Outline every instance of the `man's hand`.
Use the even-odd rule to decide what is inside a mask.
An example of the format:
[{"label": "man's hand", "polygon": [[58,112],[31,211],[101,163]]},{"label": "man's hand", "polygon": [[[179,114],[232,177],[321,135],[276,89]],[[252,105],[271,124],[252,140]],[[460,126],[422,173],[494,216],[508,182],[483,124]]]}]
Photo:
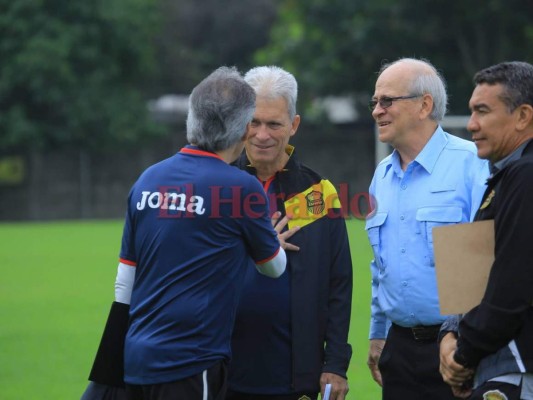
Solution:
[{"label": "man's hand", "polygon": [[451,386],[452,392],[455,397],[463,399],[466,399],[470,397],[472,393],[472,388],[470,387],[456,386]]},{"label": "man's hand", "polygon": [[378,367],[378,363],[386,341],[383,339],[370,339],[370,346],[368,355],[367,364],[370,370],[373,379],[382,387],[382,379],[381,374]]},{"label": "man's hand", "polygon": [[455,336],[452,332],[450,332],[444,336],[440,344],[440,365],[439,369],[444,381],[451,386],[454,396],[461,398],[466,398],[471,395],[472,389],[464,384],[471,379],[474,373],[473,370],[465,368],[461,365],[455,362],[453,357],[457,347],[457,340]]},{"label": "man's hand", "polygon": [[322,399],[323,397],[326,384],[331,384],[331,388],[329,400],[344,400],[346,395],[349,390],[347,380],[340,376],[332,373],[322,373],[320,379],[321,393]]},{"label": "man's hand", "polygon": [[301,228],[298,226],[294,227],[283,232],[282,232],[285,227],[288,223],[291,217],[287,215],[280,221],[278,220],[281,216],[281,212],[277,211],[272,215],[271,220],[272,224],[275,230],[278,234],[278,239],[283,250],[299,251],[300,248],[297,246],[285,241],[289,238]]}]

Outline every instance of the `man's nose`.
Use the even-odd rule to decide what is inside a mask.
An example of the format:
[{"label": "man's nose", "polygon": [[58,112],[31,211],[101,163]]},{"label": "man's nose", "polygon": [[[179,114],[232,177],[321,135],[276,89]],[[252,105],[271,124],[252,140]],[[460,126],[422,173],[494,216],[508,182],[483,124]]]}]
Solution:
[{"label": "man's nose", "polygon": [[479,125],[477,121],[474,117],[473,115],[472,115],[469,120],[466,127],[469,132],[475,132],[479,130]]},{"label": "man's nose", "polygon": [[268,140],[270,136],[266,125],[261,124],[253,130],[255,130],[255,137],[260,140]]}]

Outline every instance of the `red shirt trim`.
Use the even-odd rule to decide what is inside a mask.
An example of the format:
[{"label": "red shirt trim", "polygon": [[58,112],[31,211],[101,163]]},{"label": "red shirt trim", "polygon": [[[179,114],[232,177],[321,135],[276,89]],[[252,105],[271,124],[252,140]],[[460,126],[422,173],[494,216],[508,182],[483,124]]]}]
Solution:
[{"label": "red shirt trim", "polygon": [[179,153],[184,153],[193,155],[202,156],[212,157],[217,158],[221,160],[223,160],[221,157],[214,153],[209,152],[201,150],[188,148],[182,148]]},{"label": "red shirt trim", "polygon": [[268,180],[263,183],[263,186],[265,193],[269,193],[268,192],[269,187],[275,178],[275,175],[274,175],[268,179]]},{"label": "red shirt trim", "polygon": [[121,258],[119,258],[119,261],[124,264],[131,266],[136,267],[136,262],[128,260]]},{"label": "red shirt trim", "polygon": [[261,265],[271,260],[277,256],[279,252],[281,247],[279,247],[274,254],[266,259],[259,261],[255,261],[256,265]]}]

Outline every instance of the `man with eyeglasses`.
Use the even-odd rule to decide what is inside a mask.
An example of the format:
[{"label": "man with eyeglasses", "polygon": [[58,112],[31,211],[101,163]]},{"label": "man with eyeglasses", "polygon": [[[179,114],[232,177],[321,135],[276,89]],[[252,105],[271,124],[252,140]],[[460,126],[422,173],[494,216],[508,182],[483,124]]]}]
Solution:
[{"label": "man with eyeglasses", "polygon": [[475,144],[446,133],[439,124],[446,112],[447,98],[444,80],[432,64],[424,60],[405,58],[383,66],[376,81],[374,94],[369,106],[378,127],[380,141],[390,144],[394,149],[393,153],[379,163],[369,188],[370,196],[375,202],[366,224],[367,233],[374,252],[374,259],[371,263],[372,279],[372,294],[369,353],[367,362],[373,378],[382,388],[383,400],[426,399],[436,400],[455,399],[451,390],[443,381],[439,372],[438,331],[446,316],[440,315],[433,255],[432,227],[471,221],[479,205],[489,173],[488,164],[477,157]]}]

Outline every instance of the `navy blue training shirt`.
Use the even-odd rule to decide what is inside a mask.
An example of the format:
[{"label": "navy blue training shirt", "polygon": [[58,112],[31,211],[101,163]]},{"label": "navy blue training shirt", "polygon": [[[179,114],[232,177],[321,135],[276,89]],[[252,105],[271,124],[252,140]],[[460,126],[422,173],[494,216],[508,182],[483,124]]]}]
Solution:
[{"label": "navy blue training shirt", "polygon": [[120,255],[121,262],[137,267],[130,305],[130,325],[125,342],[125,382],[132,384],[151,384],[175,381],[200,373],[221,360],[228,360],[230,356],[230,340],[238,301],[246,268],[255,271],[254,264],[272,259],[279,252],[279,242],[270,221],[266,196],[260,183],[247,173],[227,164],[215,154],[202,151],[192,146],[187,146],[175,155],[147,169],[134,185],[130,193]]}]

